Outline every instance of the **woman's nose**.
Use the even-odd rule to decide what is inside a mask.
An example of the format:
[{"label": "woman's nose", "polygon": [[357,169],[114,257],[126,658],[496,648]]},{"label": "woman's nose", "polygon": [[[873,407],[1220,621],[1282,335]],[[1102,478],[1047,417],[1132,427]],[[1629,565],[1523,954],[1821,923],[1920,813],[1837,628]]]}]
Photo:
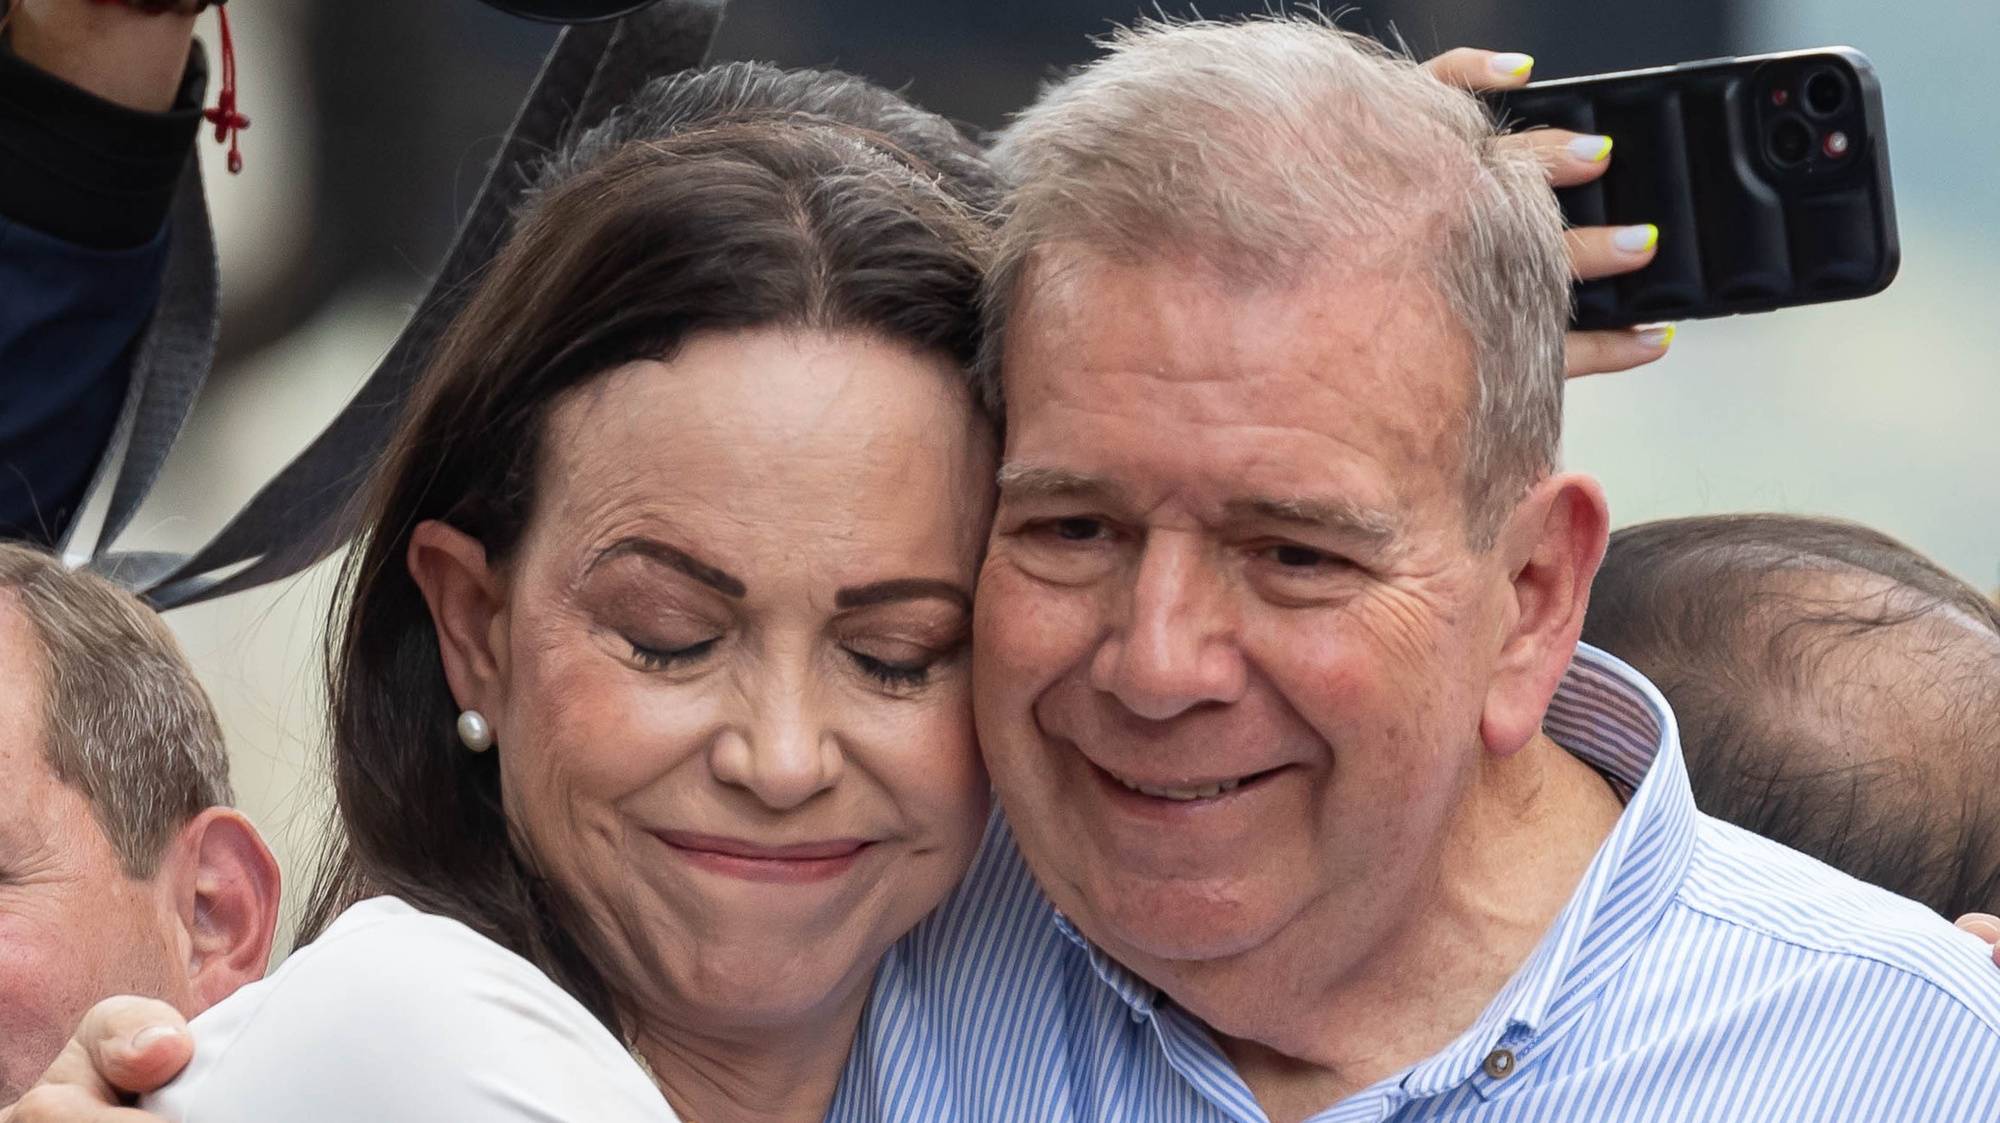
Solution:
[{"label": "woman's nose", "polygon": [[720,782],[745,790],[770,810],[783,811],[798,807],[839,782],[845,756],[833,731],[804,706],[772,706],[754,721],[725,731],[713,747],[711,769]]}]

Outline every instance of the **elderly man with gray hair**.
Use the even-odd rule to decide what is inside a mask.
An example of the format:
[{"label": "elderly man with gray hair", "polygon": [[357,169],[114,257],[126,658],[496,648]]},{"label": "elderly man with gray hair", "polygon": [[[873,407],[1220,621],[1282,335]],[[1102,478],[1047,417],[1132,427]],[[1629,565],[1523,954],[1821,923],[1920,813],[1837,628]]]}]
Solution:
[{"label": "elderly man with gray hair", "polygon": [[0,732],[0,1060],[0,1107],[19,1099],[55,1058],[87,1009],[109,994],[154,995],[190,1017],[264,974],[280,898],[278,867],[252,824],[233,808],[221,735],[211,706],[165,624],[140,602],[95,576],[66,570],[56,558],[20,545],[0,544]]},{"label": "elderly man with gray hair", "polygon": [[1005,815],[964,892],[939,923],[963,942],[898,964],[898,985],[935,1001],[877,1006],[876,1039],[900,1041],[924,1079],[893,1085],[881,1117],[1103,1120],[1924,1121],[1990,1118],[2000,1095],[2000,990],[1983,946],[1924,909],[1696,811],[1669,707],[1642,675],[1577,641],[1609,519],[1600,486],[1558,466],[1568,282],[1561,217],[1537,167],[1503,144],[1479,104],[1365,40],[1305,19],[1140,27],[1021,116],[995,150],[1014,186],[992,292],[997,402],[1006,410],[999,506],[975,606],[976,709],[982,748]]}]

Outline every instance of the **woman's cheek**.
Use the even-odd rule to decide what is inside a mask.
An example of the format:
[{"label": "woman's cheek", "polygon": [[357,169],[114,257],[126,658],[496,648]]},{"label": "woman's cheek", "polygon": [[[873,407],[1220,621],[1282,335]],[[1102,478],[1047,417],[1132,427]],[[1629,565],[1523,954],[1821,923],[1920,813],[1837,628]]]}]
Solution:
[{"label": "woman's cheek", "polygon": [[969,677],[961,672],[958,684],[934,707],[929,707],[906,738],[911,758],[893,772],[912,790],[900,794],[904,805],[924,808],[933,833],[948,846],[964,849],[967,862],[983,830],[989,807],[989,784],[974,734]]}]

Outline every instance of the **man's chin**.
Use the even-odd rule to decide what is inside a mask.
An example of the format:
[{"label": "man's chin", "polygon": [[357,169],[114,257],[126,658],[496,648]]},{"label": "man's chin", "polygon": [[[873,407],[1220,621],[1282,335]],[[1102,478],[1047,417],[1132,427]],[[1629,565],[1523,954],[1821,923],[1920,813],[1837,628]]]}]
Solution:
[{"label": "man's chin", "polygon": [[1238,958],[1264,946],[1285,926],[1286,911],[1224,891],[1210,883],[1126,883],[1094,896],[1098,898],[1071,918],[1087,938],[1137,970],[1156,965],[1210,963]]}]

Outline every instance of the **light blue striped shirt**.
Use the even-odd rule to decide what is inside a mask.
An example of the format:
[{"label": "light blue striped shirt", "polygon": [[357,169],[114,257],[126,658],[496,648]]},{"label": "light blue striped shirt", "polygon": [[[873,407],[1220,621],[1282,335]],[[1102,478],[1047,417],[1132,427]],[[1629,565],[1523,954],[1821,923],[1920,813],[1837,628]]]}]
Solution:
[{"label": "light blue striped shirt", "polygon": [[[1612,656],[1581,647],[1543,725],[1552,738],[1631,793],[1624,812],[1546,937],[1476,1022],[1444,1050],[1319,1112],[1313,1123],[1480,1121],[1795,1123],[1929,1123],[2000,1120],[2000,978],[1983,945],[1923,908],[1695,810],[1670,709],[1649,682]],[[1036,888],[998,814],[966,884],[886,958],[830,1120],[1262,1123],[1267,1119],[1203,1026],[1068,928]]]}]

